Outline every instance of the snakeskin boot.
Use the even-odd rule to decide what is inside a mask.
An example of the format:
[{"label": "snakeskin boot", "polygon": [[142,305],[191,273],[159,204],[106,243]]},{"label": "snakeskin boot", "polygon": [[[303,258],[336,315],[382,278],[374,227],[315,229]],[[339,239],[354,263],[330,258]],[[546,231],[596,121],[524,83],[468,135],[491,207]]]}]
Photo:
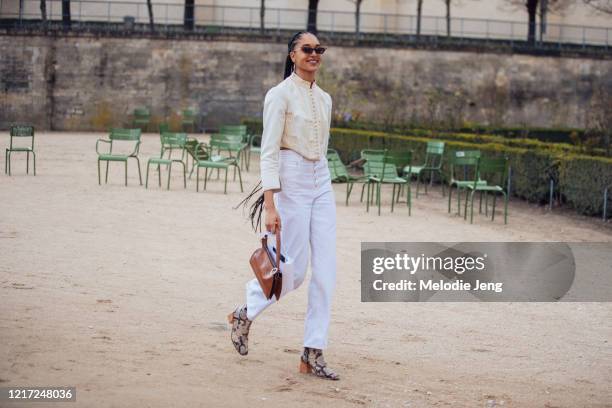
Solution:
[{"label": "snakeskin boot", "polygon": [[250,326],[253,322],[247,318],[247,308],[246,304],[240,307],[239,307],[233,312],[228,315],[228,322],[232,325],[231,332],[231,339],[234,346],[238,353],[243,356],[248,354],[248,337]]},{"label": "snakeskin boot", "polygon": [[323,358],[322,350],[313,348],[305,347],[302,355],[299,369],[300,373],[311,373],[319,377],[332,380],[340,380],[339,375],[329,368]]}]

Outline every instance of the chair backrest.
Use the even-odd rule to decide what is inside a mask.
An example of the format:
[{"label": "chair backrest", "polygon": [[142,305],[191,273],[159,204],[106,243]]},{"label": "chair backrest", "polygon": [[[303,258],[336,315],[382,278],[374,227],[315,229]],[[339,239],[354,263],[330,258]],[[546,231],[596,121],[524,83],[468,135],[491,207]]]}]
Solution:
[{"label": "chair backrest", "polygon": [[134,108],[134,117],[141,118],[149,118],[150,116],[150,112],[148,108],[144,107]]},{"label": "chair backrest", "polygon": [[224,125],[220,127],[219,133],[226,134],[245,135],[248,133],[247,130],[247,126],[245,125]]},{"label": "chair backrest", "polygon": [[195,110],[190,108],[186,108],[188,109],[183,109],[182,113],[183,119],[195,119],[195,118],[197,114]]},{"label": "chair backrest", "polygon": [[330,172],[331,180],[334,181],[348,181],[349,177],[348,172],[337,151],[333,149],[328,149],[327,154],[328,167]]},{"label": "chair backrest", "polygon": [[164,133],[165,132],[170,132],[170,126],[169,124],[164,122],[159,124],[159,130],[160,134]]},{"label": "chair backrest", "polygon": [[161,135],[162,150],[169,149],[184,149],[187,139],[187,133],[181,133],[163,132]]},{"label": "chair backrest", "polygon": [[109,138],[112,142],[113,140],[134,141],[140,141],[141,135],[141,129],[137,128],[133,129],[115,128],[111,128]]},{"label": "chair backrest", "polygon": [[477,170],[478,180],[486,180],[488,185],[497,185],[504,188],[506,187],[507,165],[508,160],[507,157],[497,158],[480,157],[478,160]]},{"label": "chair backrest", "polygon": [[441,141],[428,141],[427,144],[426,150],[425,167],[429,167],[440,168],[442,164],[442,160],[443,156],[445,143]]},{"label": "chair backrest", "polygon": [[13,137],[34,137],[34,127],[30,125],[13,125],[11,126],[10,127],[10,136]]},{"label": "chair backrest", "polygon": [[243,136],[238,134],[224,133],[215,133],[211,134],[211,141],[216,140],[223,141],[242,142],[243,140]]},{"label": "chair backrest", "polygon": [[211,139],[210,143],[210,147],[219,151],[224,150],[231,152],[236,152],[242,149],[244,146],[241,140],[233,140],[215,139]]},{"label": "chair backrest", "polygon": [[34,150],[34,126],[30,125],[11,125],[10,128],[10,149],[14,148],[13,147],[13,138],[18,138],[27,137],[31,138],[31,149]]},{"label": "chair backrest", "polygon": [[364,167],[364,174],[367,176],[381,176],[383,172],[384,168],[383,159],[386,153],[386,150],[378,150],[366,149],[361,151],[361,158],[365,160]]},{"label": "chair backrest", "polygon": [[411,166],[412,162],[412,151],[407,150],[401,151],[395,151],[391,150],[387,151],[383,158],[383,178],[394,178],[399,176],[397,175],[402,173],[403,168],[407,166]]},{"label": "chair backrest", "polygon": [[[481,157],[481,152],[478,150],[470,150],[466,151],[456,151],[451,155],[450,170],[450,180],[461,181],[473,180],[476,173],[479,158]],[[456,167],[461,167],[462,171],[456,171]],[[459,178],[458,174],[462,174],[462,178]]]}]

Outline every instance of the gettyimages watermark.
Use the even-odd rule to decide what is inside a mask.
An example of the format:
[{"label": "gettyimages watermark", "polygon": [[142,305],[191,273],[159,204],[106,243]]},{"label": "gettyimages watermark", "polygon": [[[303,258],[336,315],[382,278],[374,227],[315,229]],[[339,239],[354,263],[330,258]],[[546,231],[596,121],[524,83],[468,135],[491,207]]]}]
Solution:
[{"label": "gettyimages watermark", "polygon": [[472,301],[535,302],[575,301],[588,302],[612,302],[612,243],[509,242],[463,242],[445,243],[423,242],[363,242],[361,248],[361,301],[366,302]]}]

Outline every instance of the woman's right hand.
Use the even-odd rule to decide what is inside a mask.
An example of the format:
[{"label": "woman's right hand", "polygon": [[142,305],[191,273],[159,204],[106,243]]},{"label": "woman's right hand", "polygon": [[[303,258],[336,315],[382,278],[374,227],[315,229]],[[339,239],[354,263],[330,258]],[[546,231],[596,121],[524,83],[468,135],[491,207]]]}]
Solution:
[{"label": "woman's right hand", "polygon": [[265,222],[266,230],[272,232],[270,233],[275,233],[280,232],[281,228],[281,220],[279,215],[275,207],[265,208]]}]

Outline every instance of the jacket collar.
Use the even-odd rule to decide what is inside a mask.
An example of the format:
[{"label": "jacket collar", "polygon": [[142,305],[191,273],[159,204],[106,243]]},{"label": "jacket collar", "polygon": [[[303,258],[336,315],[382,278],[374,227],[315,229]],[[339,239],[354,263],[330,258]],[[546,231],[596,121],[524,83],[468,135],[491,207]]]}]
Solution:
[{"label": "jacket collar", "polygon": [[316,87],[316,80],[312,82],[312,83],[303,79],[298,75],[297,75],[294,70],[290,76],[291,80],[298,85],[303,87],[312,89]]}]

